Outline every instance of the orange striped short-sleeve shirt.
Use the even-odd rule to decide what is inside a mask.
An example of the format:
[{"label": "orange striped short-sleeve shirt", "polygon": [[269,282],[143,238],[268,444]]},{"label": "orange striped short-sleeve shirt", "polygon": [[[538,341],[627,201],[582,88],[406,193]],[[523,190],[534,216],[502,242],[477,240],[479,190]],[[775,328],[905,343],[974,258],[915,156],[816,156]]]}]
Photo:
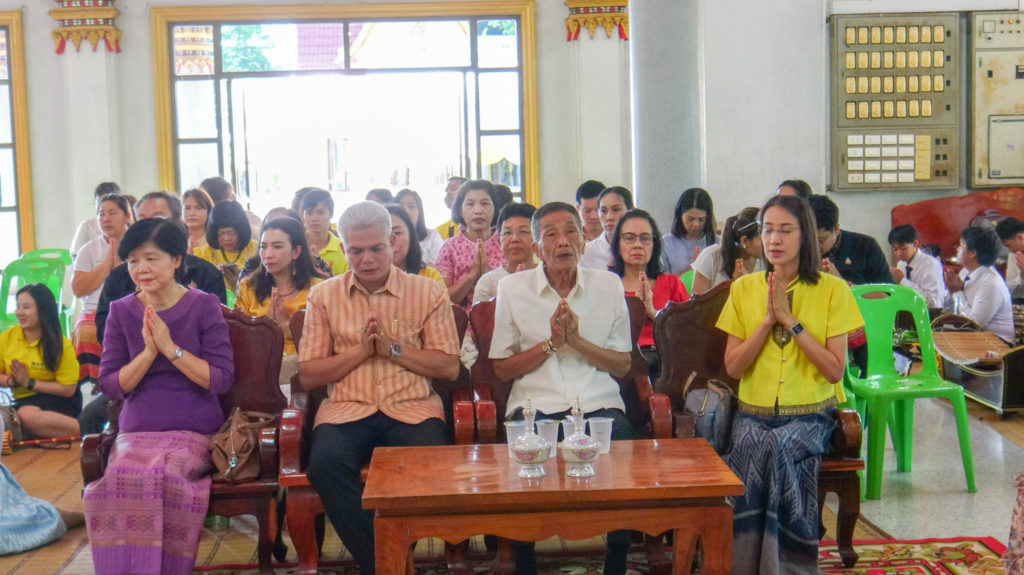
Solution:
[{"label": "orange striped short-sleeve shirt", "polygon": [[[357,282],[351,270],[312,287],[309,294],[304,327],[299,349],[299,362],[326,358],[358,345],[362,337],[361,328],[373,310],[381,317],[391,339],[406,348],[438,350],[456,356],[459,349],[458,338],[450,303],[442,285],[426,277],[406,274],[393,266],[384,285],[371,294]],[[344,423],[363,419],[378,411],[398,421],[415,424],[430,418],[445,419],[440,397],[432,389],[430,378],[412,372],[383,357],[374,356],[328,387],[328,396],[318,409],[315,425]]]}]

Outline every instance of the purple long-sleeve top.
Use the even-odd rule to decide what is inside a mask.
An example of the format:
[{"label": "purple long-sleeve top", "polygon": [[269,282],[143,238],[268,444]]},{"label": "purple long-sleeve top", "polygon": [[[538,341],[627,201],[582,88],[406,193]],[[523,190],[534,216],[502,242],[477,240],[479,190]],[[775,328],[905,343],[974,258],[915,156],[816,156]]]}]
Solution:
[{"label": "purple long-sleeve top", "polygon": [[185,430],[206,434],[215,433],[225,419],[217,397],[229,389],[234,377],[233,354],[227,325],[222,315],[218,297],[191,288],[176,304],[158,314],[167,326],[173,341],[183,349],[207,361],[210,367],[210,389],[206,390],[190,380],[162,354],[158,355],[141,381],[131,392],[123,393],[119,383],[119,371],[145,349],[142,333],[144,307],[134,293],[111,303],[100,365],[99,383],[103,392],[112,399],[124,399],[118,427],[127,432]]}]

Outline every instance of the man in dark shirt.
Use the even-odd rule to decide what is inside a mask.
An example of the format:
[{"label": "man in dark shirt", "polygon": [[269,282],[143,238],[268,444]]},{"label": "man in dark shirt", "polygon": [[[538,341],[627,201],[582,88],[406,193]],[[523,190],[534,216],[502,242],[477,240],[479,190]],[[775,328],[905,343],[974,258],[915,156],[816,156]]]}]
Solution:
[{"label": "man in dark shirt", "polygon": [[837,275],[853,285],[876,283],[893,283],[885,253],[879,245],[871,236],[839,229],[839,209],[831,199],[823,195],[814,195],[806,198],[815,215],[817,228],[817,236],[822,260],[822,270]]},{"label": "man in dark shirt", "polygon": [[[226,293],[222,274],[216,267],[202,259],[186,254],[183,259],[179,280],[182,285],[195,288],[218,296],[222,303],[226,303]],[[122,263],[111,270],[103,286],[97,308],[95,320],[97,338],[102,344],[110,303],[135,292],[136,287],[129,274],[126,263]],[[135,204],[136,218],[140,220],[155,217],[179,221],[181,217],[181,201],[173,195],[163,191],[146,194]],[[79,417],[79,423],[82,434],[99,433],[106,424],[108,398],[100,394],[84,407]]]}]

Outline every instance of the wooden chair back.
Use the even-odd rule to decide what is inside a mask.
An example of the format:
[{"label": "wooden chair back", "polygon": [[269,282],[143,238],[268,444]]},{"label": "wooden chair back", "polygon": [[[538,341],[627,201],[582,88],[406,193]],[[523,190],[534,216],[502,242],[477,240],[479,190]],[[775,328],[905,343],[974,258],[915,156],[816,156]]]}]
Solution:
[{"label": "wooden chair back", "polygon": [[227,324],[234,355],[235,379],[229,390],[220,397],[221,407],[227,417],[236,406],[245,410],[278,414],[287,406],[287,400],[280,388],[279,380],[284,344],[283,334],[277,324],[267,316],[249,317],[244,312],[222,306],[222,313]]},{"label": "wooden chair back", "polygon": [[731,282],[725,282],[704,293],[691,296],[687,302],[670,302],[658,315],[654,323],[654,337],[661,361],[661,371],[658,380],[654,382],[655,393],[664,393],[670,398],[674,411],[682,410],[682,393],[686,380],[694,371],[698,375],[691,386],[698,388],[705,386],[708,379],[717,379],[734,387],[739,383],[726,373],[723,359],[728,336],[715,325],[728,297]]},{"label": "wooden chair back", "polygon": [[507,401],[510,394],[512,382],[501,380],[494,374],[493,363],[489,356],[493,333],[495,316],[495,299],[474,303],[470,310],[469,318],[479,355],[471,370],[471,378],[474,388],[478,390],[478,395],[485,395],[485,391],[490,393],[490,399],[494,402],[499,425],[503,420],[507,405]]},{"label": "wooden chair back", "polygon": [[625,298],[629,315],[631,344],[631,364],[630,371],[624,378],[614,378],[619,386],[621,396],[625,405],[625,412],[634,429],[642,434],[648,420],[641,402],[647,398],[641,398],[640,389],[650,388],[649,365],[640,352],[638,345],[638,338],[647,319],[645,303],[638,297],[628,296]]}]

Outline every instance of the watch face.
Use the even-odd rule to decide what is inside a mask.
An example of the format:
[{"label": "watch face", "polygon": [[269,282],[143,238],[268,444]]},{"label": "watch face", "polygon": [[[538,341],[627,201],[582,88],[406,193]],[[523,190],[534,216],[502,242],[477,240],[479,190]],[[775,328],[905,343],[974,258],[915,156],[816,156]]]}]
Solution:
[{"label": "watch face", "polygon": [[392,357],[400,357],[402,354],[402,349],[400,345],[396,343],[392,343],[390,348]]}]

